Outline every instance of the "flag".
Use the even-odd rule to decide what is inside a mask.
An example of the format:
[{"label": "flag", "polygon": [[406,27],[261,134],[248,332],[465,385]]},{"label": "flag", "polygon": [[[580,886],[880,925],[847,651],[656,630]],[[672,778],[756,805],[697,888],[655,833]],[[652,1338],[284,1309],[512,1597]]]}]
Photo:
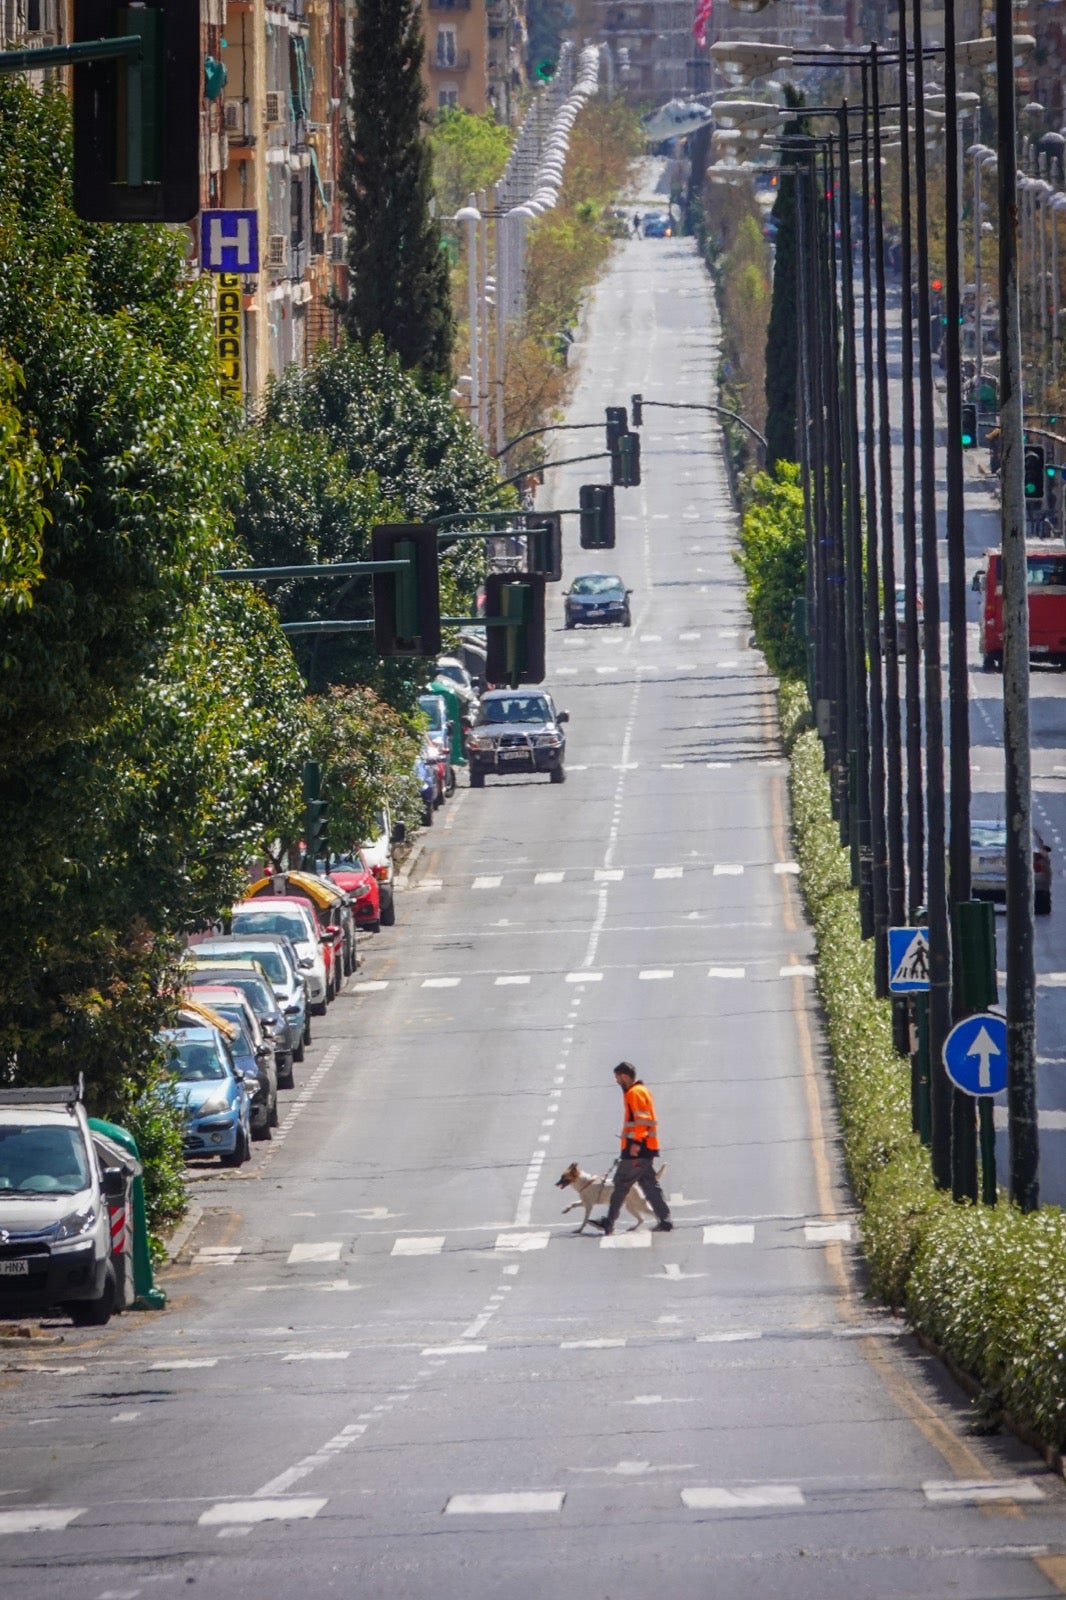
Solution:
[{"label": "flag", "polygon": [[710,20],[713,7],[713,0],[696,0],[696,5],[692,31],[697,45],[702,48],[707,44],[707,28]]}]

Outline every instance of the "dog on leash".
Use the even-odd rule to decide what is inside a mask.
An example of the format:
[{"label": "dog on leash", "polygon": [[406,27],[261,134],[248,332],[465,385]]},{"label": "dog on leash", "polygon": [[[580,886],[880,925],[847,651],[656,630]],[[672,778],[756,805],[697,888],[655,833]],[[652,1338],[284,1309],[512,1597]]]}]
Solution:
[{"label": "dog on leash", "polygon": [[[578,1199],[562,1209],[564,1215],[574,1209],[583,1208],[584,1214],[580,1227],[573,1231],[577,1234],[584,1232],[594,1207],[598,1205],[606,1205],[609,1201],[614,1181],[608,1176],[598,1176],[586,1173],[576,1162],[568,1166],[556,1182],[556,1187],[560,1189],[571,1187],[578,1193]],[[633,1186],[625,1197],[624,1206],[635,1219],[631,1232],[640,1227],[645,1218],[653,1215],[637,1186]],[[665,1162],[655,1172],[660,1177],[665,1168]]]}]

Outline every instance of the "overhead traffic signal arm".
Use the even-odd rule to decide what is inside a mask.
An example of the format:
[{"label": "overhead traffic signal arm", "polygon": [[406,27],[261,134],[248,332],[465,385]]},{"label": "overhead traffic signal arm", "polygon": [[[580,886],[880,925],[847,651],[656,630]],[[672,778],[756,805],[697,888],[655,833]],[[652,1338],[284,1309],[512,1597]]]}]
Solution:
[{"label": "overhead traffic signal arm", "polygon": [[490,573],[486,580],[486,659],[485,674],[488,682],[517,688],[521,683],[542,683],[545,675],[545,579],[542,573],[527,572],[518,574]]}]

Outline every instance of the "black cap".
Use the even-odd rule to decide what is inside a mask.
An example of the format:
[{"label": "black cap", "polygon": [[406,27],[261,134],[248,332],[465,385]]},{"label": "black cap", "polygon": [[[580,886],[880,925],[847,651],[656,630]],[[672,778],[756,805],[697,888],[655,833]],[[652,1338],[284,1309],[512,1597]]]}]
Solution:
[{"label": "black cap", "polygon": [[613,1070],[615,1074],[622,1072],[635,1078],[637,1077],[637,1070],[632,1064],[627,1061],[621,1061]]}]

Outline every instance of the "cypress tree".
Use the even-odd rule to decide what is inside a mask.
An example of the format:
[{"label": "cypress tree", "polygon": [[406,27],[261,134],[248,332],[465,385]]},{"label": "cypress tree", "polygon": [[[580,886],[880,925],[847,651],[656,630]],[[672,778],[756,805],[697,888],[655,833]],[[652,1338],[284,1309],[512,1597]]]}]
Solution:
[{"label": "cypress tree", "polygon": [[349,296],[343,311],[348,335],[365,346],[379,333],[405,366],[435,380],[450,377],[453,331],[448,264],[438,225],[432,215],[432,152],[423,130],[425,91],[421,71],[425,48],[419,0],[359,0],[352,42],[351,87],[341,179],[348,236]]},{"label": "cypress tree", "polygon": [[[771,213],[776,225],[772,298],[767,340],[765,372],[767,471],[779,460],[796,461],[798,354],[797,301],[798,286],[797,189],[798,179],[788,175],[786,168],[806,162],[807,152],[786,145],[782,153],[778,194]],[[793,136],[810,133],[806,119],[799,118],[785,125],[783,134]],[[803,94],[786,84],[786,104],[795,108],[803,104]]]}]

